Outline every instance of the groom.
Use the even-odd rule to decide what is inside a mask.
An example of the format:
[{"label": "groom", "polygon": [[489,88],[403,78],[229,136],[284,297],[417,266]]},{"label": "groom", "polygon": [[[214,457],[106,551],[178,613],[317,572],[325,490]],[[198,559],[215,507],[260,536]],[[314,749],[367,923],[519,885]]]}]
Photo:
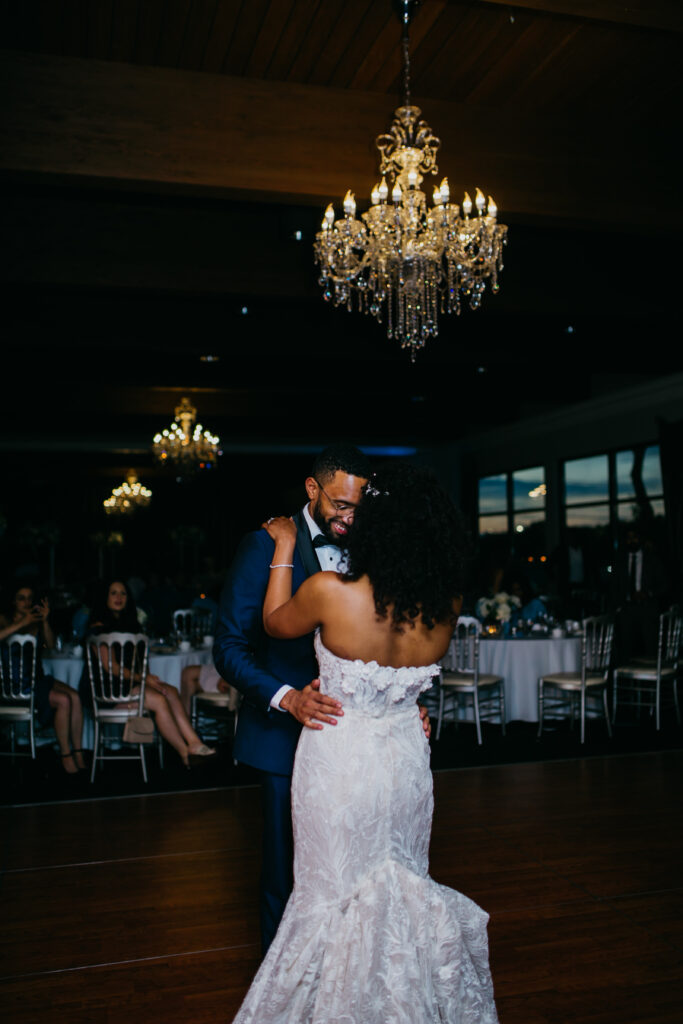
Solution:
[{"label": "groom", "polygon": [[[260,911],[263,955],[275,935],[292,887],[293,855],[290,791],[294,754],[302,724],[310,719],[334,725],[342,705],[319,692],[312,635],[290,640],[271,639],[262,628],[262,610],[275,544],[264,529],[246,535],[235,556],[222,593],[213,655],[217,673],[243,693],[233,751],[236,760],[261,770],[263,785],[264,823]],[[337,444],[327,448],[316,457],[311,475],[304,481],[309,503],[293,517],[298,529],[292,576],[292,593],[307,577],[321,570],[337,571],[344,557],[343,548],[371,470],[366,456],[352,445]]]}]

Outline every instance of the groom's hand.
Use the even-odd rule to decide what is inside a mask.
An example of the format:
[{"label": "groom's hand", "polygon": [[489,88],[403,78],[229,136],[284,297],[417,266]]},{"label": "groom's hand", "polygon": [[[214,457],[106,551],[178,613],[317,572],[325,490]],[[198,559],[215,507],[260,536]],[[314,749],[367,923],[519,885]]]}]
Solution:
[{"label": "groom's hand", "polygon": [[337,725],[336,719],[330,715],[343,716],[342,704],[333,698],[319,693],[320,681],[315,679],[300,691],[292,688],[285,694],[280,702],[280,706],[306,727],[319,730],[323,728],[322,722],[332,725]]},{"label": "groom's hand", "polygon": [[426,737],[430,740],[431,732],[431,725],[427,709],[425,706],[418,705],[419,709],[420,717]]}]

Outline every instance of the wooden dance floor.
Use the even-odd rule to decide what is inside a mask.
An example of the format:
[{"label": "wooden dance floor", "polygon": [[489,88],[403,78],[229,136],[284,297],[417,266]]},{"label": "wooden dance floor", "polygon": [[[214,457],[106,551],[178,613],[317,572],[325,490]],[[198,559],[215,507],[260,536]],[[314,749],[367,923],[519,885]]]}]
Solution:
[{"label": "wooden dance floor", "polygon": [[[679,1024],[683,1019],[683,819],[681,812],[683,751],[448,771],[435,775],[436,808],[431,863],[432,877],[467,894],[491,914],[489,933],[492,969],[501,1024]],[[2,849],[0,1018],[6,1022],[60,1022],[70,1024],[157,1022],[194,1024],[230,1022],[259,962],[256,908],[260,822],[259,788],[240,788],[1,809]]]}]

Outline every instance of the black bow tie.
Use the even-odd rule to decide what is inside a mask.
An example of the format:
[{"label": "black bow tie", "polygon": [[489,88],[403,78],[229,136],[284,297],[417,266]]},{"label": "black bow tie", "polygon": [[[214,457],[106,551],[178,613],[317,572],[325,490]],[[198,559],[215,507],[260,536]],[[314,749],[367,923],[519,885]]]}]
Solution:
[{"label": "black bow tie", "polygon": [[315,549],[326,546],[336,546],[328,539],[321,533],[312,538],[312,544]]}]

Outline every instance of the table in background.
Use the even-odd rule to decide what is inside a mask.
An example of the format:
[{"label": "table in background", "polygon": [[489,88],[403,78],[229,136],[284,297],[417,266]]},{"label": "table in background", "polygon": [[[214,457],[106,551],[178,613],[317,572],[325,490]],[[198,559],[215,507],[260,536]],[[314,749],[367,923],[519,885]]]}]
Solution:
[{"label": "table in background", "polygon": [[576,671],[580,669],[581,655],[581,637],[563,638],[537,637],[519,638],[481,638],[479,653],[480,672],[502,676],[504,680],[506,704],[506,720],[538,721],[538,680],[540,676],[561,671]]},{"label": "table in background", "polygon": [[[203,665],[212,663],[212,651],[210,647],[202,647],[188,652],[154,653],[150,652],[148,659],[148,671],[179,690],[183,668],[189,665]],[[53,653],[43,656],[42,663],[46,674],[50,675],[77,690],[85,664],[85,656],[77,657],[70,653]]]}]

